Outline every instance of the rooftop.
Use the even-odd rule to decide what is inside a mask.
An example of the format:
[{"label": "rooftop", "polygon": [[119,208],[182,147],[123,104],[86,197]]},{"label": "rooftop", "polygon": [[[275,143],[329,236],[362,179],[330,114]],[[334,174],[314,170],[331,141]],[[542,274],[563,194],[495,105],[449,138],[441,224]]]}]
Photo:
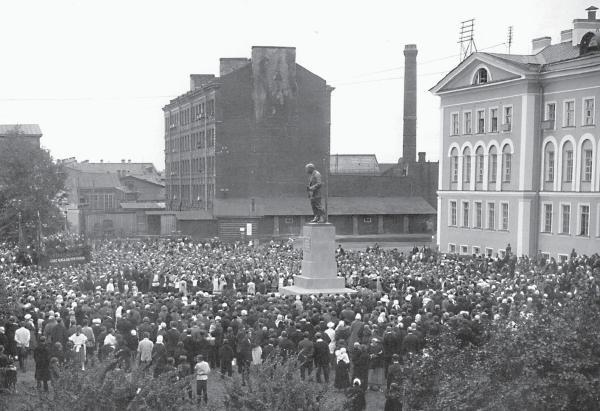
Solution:
[{"label": "rooftop", "polygon": [[42,132],[38,124],[0,124],[0,136],[5,137],[5,136],[18,134],[18,135],[42,137]]},{"label": "rooftop", "polygon": [[330,173],[335,174],[379,174],[380,170],[378,162],[375,154],[335,154],[330,156]]}]

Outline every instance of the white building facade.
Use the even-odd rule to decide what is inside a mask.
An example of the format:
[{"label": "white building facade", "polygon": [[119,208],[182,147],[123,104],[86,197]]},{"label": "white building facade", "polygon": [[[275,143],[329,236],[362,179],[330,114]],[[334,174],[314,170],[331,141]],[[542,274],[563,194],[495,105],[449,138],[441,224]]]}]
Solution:
[{"label": "white building facade", "polygon": [[503,255],[508,245],[516,255],[534,255],[540,252],[558,260],[566,257],[572,250],[589,255],[600,251],[600,131],[597,105],[600,101],[600,20],[595,18],[596,8],[588,8],[588,19],[574,20],[574,29],[562,31],[560,43],[551,45],[549,36],[534,40],[532,55],[514,55],[490,53],[474,53],[443,78],[431,91],[441,98],[440,159],[438,201],[438,244],[441,251],[465,254]]}]

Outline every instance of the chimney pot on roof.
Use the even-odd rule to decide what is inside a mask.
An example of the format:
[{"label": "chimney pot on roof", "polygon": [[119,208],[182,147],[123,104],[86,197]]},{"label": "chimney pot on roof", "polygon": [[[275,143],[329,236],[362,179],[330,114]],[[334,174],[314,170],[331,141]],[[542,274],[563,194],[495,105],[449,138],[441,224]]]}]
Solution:
[{"label": "chimney pot on roof", "polygon": [[423,163],[426,162],[426,152],[418,152],[418,161],[419,163]]},{"label": "chimney pot on roof", "polygon": [[130,163],[131,163],[131,159],[128,159],[127,162]]},{"label": "chimney pot on roof", "polygon": [[592,21],[596,20],[596,11],[599,9],[593,6],[591,6],[586,9],[586,10],[588,13],[588,20]]},{"label": "chimney pot on roof", "polygon": [[546,47],[551,45],[551,37],[549,36],[546,36],[538,38],[532,40],[532,54],[536,54],[541,51]]},{"label": "chimney pot on roof", "polygon": [[100,163],[103,163],[103,159],[100,159]]},{"label": "chimney pot on roof", "polygon": [[125,163],[125,159],[121,159],[121,163]]}]

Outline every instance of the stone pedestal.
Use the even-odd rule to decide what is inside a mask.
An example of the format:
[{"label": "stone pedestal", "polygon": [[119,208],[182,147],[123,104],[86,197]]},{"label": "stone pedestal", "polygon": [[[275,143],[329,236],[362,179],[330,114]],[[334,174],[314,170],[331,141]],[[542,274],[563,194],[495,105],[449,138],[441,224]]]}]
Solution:
[{"label": "stone pedestal", "polygon": [[356,291],[345,287],[345,278],[337,276],[337,264],[335,258],[335,227],[329,223],[310,223],[303,226],[303,252],[302,271],[301,275],[294,276],[294,285],[281,289],[280,292],[285,295],[310,294],[338,294],[351,293]]}]

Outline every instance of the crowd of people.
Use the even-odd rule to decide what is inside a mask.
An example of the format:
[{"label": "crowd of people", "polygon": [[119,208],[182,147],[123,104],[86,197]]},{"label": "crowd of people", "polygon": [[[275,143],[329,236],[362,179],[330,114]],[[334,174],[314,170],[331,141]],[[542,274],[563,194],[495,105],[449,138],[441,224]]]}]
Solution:
[{"label": "crowd of people", "polygon": [[572,256],[560,262],[543,258],[520,258],[509,252],[504,257],[443,255],[421,247],[406,253],[374,246],[362,251],[346,251],[340,246],[336,252],[339,274],[356,293],[336,296],[285,296],[279,293],[281,287],[293,284],[293,276],[300,272],[302,253],[289,242],[272,242],[259,247],[245,245],[170,239],[104,241],[95,245],[90,261],[79,265],[55,265],[44,268],[17,262],[18,249],[0,245],[0,278],[5,296],[0,323],[0,368],[8,366],[11,359],[16,359],[21,370],[26,370],[28,356],[33,357],[38,386],[48,391],[48,382],[57,378],[64,366],[84,367],[115,357],[126,370],[143,367],[156,376],[169,372],[195,376],[198,398],[207,401],[208,379],[216,376],[229,377],[238,372],[245,385],[251,367],[273,358],[294,360],[301,378],[314,380],[346,392],[354,409],[365,409],[365,390],[385,391],[387,410],[402,408],[403,369],[412,355],[427,355],[428,344],[445,327],[453,327],[464,344],[479,344],[484,340],[487,327],[499,319],[525,317],[551,300],[572,298],[580,285],[596,285],[600,279],[600,256]]}]

